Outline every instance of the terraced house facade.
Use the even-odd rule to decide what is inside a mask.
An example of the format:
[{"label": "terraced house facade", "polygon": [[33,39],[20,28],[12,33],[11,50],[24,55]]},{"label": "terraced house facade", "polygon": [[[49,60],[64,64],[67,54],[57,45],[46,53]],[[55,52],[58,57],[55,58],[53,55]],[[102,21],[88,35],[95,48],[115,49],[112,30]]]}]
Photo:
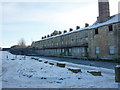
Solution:
[{"label": "terraced house facade", "polygon": [[81,28],[70,32],[67,32],[63,34],[61,34],[43,39],[42,40],[33,42],[31,46],[34,50],[34,53],[38,55],[50,56],[67,57],[83,57],[92,58],[109,59],[116,59],[120,58],[120,22],[119,18],[120,16],[119,14],[112,16],[110,16],[109,4],[108,0],[104,0],[104,2],[101,0],[99,0],[98,4],[99,6],[99,16],[94,24],[90,26],[86,26],[85,28]]}]

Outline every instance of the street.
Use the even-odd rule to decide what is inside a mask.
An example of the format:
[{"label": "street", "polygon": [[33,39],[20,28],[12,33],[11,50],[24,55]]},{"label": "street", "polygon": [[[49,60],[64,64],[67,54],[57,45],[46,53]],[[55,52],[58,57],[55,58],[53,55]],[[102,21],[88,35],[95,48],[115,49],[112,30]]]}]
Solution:
[{"label": "street", "polygon": [[51,57],[39,56],[38,56],[36,56],[42,58],[50,60],[48,59],[51,59],[57,61],[68,62],[76,64],[79,64],[92,66],[101,67],[110,69],[114,69],[115,66],[119,64],[117,63],[109,62],[95,61],[82,60],[78,59],[62,58],[55,57]]}]

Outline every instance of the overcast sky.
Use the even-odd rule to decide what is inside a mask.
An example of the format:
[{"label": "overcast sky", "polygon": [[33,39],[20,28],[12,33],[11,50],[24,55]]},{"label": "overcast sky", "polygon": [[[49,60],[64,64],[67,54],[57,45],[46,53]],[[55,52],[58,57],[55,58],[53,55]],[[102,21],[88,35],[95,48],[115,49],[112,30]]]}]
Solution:
[{"label": "overcast sky", "polygon": [[[32,41],[36,41],[41,39],[41,37],[47,35],[51,33],[55,30],[59,30],[61,31],[65,30],[69,31],[69,28],[73,28],[75,31],[76,27],[77,26],[81,26],[79,27],[83,28],[85,23],[89,23],[91,25],[95,22],[98,15],[98,0],[74,0],[48,0],[50,1],[46,0],[41,1],[35,0],[30,2],[30,0],[23,0],[25,1],[17,0],[9,0],[5,0],[0,3],[0,21],[0,26],[1,38],[2,42],[0,42],[0,47],[10,47],[10,46],[18,44],[18,41],[22,38],[24,38],[26,42],[27,45],[30,45]],[[118,1],[120,0],[109,0],[110,4],[110,11],[111,15],[117,14],[118,12]]]}]

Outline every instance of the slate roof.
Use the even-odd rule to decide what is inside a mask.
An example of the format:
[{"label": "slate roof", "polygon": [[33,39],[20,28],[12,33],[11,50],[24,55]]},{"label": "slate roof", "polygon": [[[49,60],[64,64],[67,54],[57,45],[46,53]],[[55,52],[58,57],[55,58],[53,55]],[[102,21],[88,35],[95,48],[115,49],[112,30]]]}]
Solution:
[{"label": "slate roof", "polygon": [[[110,19],[102,23],[98,23],[98,21],[97,21],[92,25],[87,27],[81,28],[77,30],[74,30],[70,32],[68,32],[54,36],[50,37],[40,40],[41,41],[46,40],[52,38],[58,37],[64,35],[70,34],[71,33],[80,31],[85,30],[93,29],[96,28],[107,25],[116,23],[120,22],[120,13],[115,15],[114,15],[109,18]],[[35,41],[38,42],[40,41]],[[34,41],[34,43],[35,43],[35,42]]]}]

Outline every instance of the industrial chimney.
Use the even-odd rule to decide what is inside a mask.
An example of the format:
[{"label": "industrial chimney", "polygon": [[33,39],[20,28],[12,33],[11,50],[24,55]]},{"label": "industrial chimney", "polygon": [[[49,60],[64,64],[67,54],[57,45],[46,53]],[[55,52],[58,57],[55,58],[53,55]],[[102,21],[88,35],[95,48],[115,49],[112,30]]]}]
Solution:
[{"label": "industrial chimney", "polygon": [[99,12],[98,22],[101,23],[107,21],[109,19],[110,15],[109,5],[109,1],[107,0],[98,0],[98,4]]}]

